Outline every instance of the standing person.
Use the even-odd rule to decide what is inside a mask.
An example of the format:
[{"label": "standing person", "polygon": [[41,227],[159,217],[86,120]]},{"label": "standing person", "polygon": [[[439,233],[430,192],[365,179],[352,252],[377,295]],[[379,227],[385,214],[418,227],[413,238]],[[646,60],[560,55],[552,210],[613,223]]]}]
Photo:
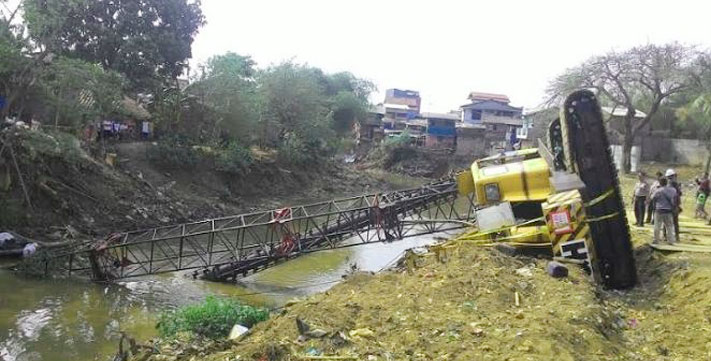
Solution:
[{"label": "standing person", "polygon": [[707,195],[703,192],[699,192],[697,193],[696,202],[696,207],[695,214],[694,218],[696,219],[700,218],[705,220],[708,216],[708,215],[705,211],[705,203],[707,199]]},{"label": "standing person", "polygon": [[646,180],[646,176],[644,172],[640,172],[638,176],[638,181],[634,188],[633,197],[633,204],[636,221],[636,225],[640,227],[644,226],[646,203],[647,198],[650,192],[650,187]]},{"label": "standing person", "polygon": [[697,193],[704,193],[707,197],[711,191],[711,183],[709,179],[709,173],[705,172],[702,176],[701,178],[696,178],[696,182],[698,186]]},{"label": "standing person", "polygon": [[697,208],[695,217],[701,216],[705,219],[707,217],[707,213],[705,211],[705,203],[709,196],[711,192],[711,183],[708,172],[705,172],[701,178],[697,178],[696,181],[697,185],[698,185],[696,197],[697,203]]},{"label": "standing person", "polygon": [[654,224],[654,220],[653,217],[655,209],[655,204],[652,198],[652,196],[655,192],[660,186],[660,179],[663,178],[663,174],[658,170],[656,173],[656,178],[650,188],[649,196],[647,200],[648,205],[647,206],[647,218],[646,223],[650,224]]},{"label": "standing person", "polygon": [[677,179],[677,174],[674,169],[669,168],[666,172],[665,175],[668,181],[668,185],[676,190],[675,208],[673,209],[672,216],[673,214],[674,228],[676,241],[679,241],[679,215],[683,210],[681,207],[681,200],[682,192],[681,185]]},{"label": "standing person", "polygon": [[660,240],[659,235],[664,227],[665,241],[673,245],[677,241],[675,227],[673,217],[674,211],[677,206],[675,202],[678,199],[676,189],[670,185],[666,178],[660,178],[660,186],[651,197],[655,203],[654,228],[654,236],[653,243],[658,244]]}]

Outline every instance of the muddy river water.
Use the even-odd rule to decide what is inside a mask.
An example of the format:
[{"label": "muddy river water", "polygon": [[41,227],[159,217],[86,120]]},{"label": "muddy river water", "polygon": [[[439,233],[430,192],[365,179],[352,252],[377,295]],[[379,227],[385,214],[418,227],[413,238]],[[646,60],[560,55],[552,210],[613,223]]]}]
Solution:
[{"label": "muddy river water", "polygon": [[46,361],[83,360],[107,360],[116,352],[121,330],[139,339],[145,340],[156,335],[155,322],[160,312],[183,305],[198,302],[212,294],[237,298],[247,303],[274,307],[293,297],[302,296],[325,290],[335,285],[354,263],[360,270],[377,271],[390,264],[406,249],[434,242],[434,235],[428,235],[387,243],[381,243],[309,254],[241,280],[239,285],[223,284],[197,280],[180,273],[158,275],[112,284],[100,284],[79,280],[39,280],[22,278],[7,270],[0,270],[0,361],[42,360]]}]

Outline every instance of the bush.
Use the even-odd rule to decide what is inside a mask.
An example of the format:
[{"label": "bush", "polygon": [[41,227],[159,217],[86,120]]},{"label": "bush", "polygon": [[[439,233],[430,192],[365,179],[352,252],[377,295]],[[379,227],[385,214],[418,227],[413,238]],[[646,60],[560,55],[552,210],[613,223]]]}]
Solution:
[{"label": "bush", "polygon": [[417,151],[415,147],[411,145],[411,137],[406,129],[403,133],[397,136],[386,138],[378,147],[373,149],[368,155],[369,160],[380,167],[385,169],[389,169],[398,163],[410,160],[417,157]]},{"label": "bush", "polygon": [[251,151],[235,142],[231,142],[225,149],[218,151],[215,160],[215,165],[218,170],[231,173],[237,173],[242,172],[248,168],[253,162]]},{"label": "bush", "polygon": [[184,140],[177,137],[172,138],[166,138],[158,142],[156,146],[152,148],[148,155],[149,160],[164,166],[178,168],[195,167],[200,161],[200,156],[197,151],[195,151],[189,143]]},{"label": "bush", "polygon": [[399,135],[392,137],[387,137],[383,143],[385,147],[395,148],[404,147],[408,146],[411,142],[410,132],[406,129]]},{"label": "bush", "polygon": [[175,311],[161,314],[157,326],[160,335],[164,337],[171,337],[180,332],[190,332],[196,335],[204,336],[215,339],[228,336],[232,328],[236,323],[250,328],[255,324],[268,319],[269,314],[266,309],[245,305],[237,301],[225,298],[219,298],[209,295],[206,300],[200,304],[182,307]]}]

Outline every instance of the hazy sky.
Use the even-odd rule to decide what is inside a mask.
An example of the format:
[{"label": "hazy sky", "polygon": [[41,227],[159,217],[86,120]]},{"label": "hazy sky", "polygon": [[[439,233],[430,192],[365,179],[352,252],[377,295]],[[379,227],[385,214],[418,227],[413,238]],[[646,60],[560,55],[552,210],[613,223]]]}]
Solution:
[{"label": "hazy sky", "polygon": [[261,67],[290,58],[334,72],[346,70],[374,82],[381,92],[371,100],[380,102],[385,89],[394,87],[421,91],[424,111],[449,111],[465,103],[468,92],[473,90],[506,93],[517,106],[535,107],[541,102],[547,82],[567,67],[573,66],[593,55],[649,42],[658,43],[673,41],[711,47],[711,0],[689,1],[685,0],[665,1],[639,0],[551,1],[534,0],[522,1],[491,0],[487,1],[428,1],[354,0],[350,1],[270,0],[202,0],[202,7],[208,22],[196,39],[193,49],[195,61],[203,61],[212,55],[230,51],[252,56]]}]

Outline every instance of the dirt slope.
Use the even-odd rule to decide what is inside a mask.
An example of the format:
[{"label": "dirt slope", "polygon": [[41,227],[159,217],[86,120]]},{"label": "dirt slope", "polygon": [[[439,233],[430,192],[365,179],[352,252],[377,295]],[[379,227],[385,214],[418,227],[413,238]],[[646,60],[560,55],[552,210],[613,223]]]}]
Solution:
[{"label": "dirt slope", "polygon": [[30,237],[48,241],[55,240],[65,235],[57,232],[71,226],[76,238],[104,237],[107,233],[203,219],[262,209],[268,209],[328,199],[336,197],[403,186],[364,171],[359,171],[334,162],[312,167],[287,167],[257,162],[244,174],[227,174],[204,168],[178,169],[164,169],[149,161],[147,155],[154,145],[150,143],[134,143],[110,145],[107,150],[118,154],[113,168],[101,160],[92,157],[83,149],[77,139],[67,134],[11,129],[3,132],[6,144],[11,145],[18,162],[32,207],[28,206],[9,151],[4,151],[0,158],[0,230],[11,229]]}]

